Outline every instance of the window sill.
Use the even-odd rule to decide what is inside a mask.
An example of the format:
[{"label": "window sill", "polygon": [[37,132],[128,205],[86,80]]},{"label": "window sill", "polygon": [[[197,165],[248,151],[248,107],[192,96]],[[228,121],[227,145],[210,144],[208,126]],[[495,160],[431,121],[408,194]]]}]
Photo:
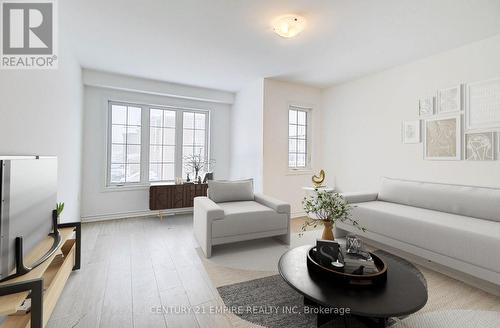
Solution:
[{"label": "window sill", "polygon": [[309,175],[313,174],[313,170],[309,169],[300,169],[296,170],[288,170],[288,172],[284,175],[288,176],[299,175]]},{"label": "window sill", "polygon": [[148,183],[148,185],[142,184],[138,184],[136,185],[115,185],[105,186],[102,191],[105,192],[116,192],[125,191],[144,190],[148,190],[150,186]]}]

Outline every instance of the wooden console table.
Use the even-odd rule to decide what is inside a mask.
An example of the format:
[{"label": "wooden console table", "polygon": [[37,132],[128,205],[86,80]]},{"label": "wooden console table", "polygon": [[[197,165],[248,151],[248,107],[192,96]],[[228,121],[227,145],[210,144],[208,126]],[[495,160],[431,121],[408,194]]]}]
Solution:
[{"label": "wooden console table", "polygon": [[207,195],[208,184],[204,183],[200,184],[187,184],[177,185],[173,184],[155,185],[150,186],[150,210],[155,210],[176,209],[193,207],[193,200],[195,197]]}]

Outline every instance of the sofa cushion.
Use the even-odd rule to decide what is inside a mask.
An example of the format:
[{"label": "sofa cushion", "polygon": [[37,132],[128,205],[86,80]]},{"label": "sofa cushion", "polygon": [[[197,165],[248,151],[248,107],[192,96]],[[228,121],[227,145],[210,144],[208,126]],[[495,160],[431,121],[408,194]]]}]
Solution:
[{"label": "sofa cushion", "polygon": [[213,201],[217,203],[225,202],[240,201],[254,201],[253,184],[253,179],[247,179],[249,180],[228,181],[224,181],[208,180],[208,197]]},{"label": "sofa cushion", "polygon": [[[353,218],[369,231],[381,235],[437,253],[447,256],[500,273],[500,253],[496,252],[500,243],[500,224],[496,222],[414,207],[381,201],[368,202],[356,204],[352,211]],[[357,231],[340,222],[339,228],[355,232]]]},{"label": "sofa cushion", "polygon": [[410,181],[388,178],[383,178],[382,185],[378,198],[379,200],[434,210],[466,216],[496,221],[500,222],[500,189],[434,183]]},{"label": "sofa cushion", "polygon": [[288,216],[285,214],[280,214],[273,210],[261,204],[254,201],[243,201],[239,202],[227,202],[218,204],[224,211],[225,215],[223,219],[212,222],[212,236],[217,237],[232,236],[240,234],[245,234],[283,229],[287,229],[287,222]]}]

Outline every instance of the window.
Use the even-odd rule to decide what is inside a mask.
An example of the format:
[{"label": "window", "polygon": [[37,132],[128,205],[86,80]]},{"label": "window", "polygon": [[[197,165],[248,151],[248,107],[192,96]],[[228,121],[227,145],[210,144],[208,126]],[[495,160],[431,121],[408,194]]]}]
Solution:
[{"label": "window", "polygon": [[115,184],[128,183],[136,183],[140,181],[141,169],[141,108],[139,107],[114,104],[111,107],[111,141],[110,164],[110,182]]},{"label": "window", "polygon": [[[198,155],[203,162],[208,163],[209,156],[208,149],[209,116],[208,111],[168,107],[132,104],[109,101],[109,136],[108,153],[107,186],[137,185],[145,186],[152,182],[173,182],[177,176],[185,179],[188,172],[193,179],[195,174],[186,167],[185,156]],[[202,177],[205,172],[199,172]]]},{"label": "window", "polygon": [[[186,160],[188,160],[194,156],[203,163],[206,162],[206,113],[183,112],[183,172],[182,176],[186,177],[189,172],[192,178],[195,178],[192,171],[186,164]],[[200,171],[199,175],[203,176],[206,170]]]},{"label": "window", "polygon": [[176,138],[176,111],[172,110],[166,110],[151,108],[150,111],[150,137],[149,166],[149,181],[170,181],[174,180],[175,174],[175,160]]},{"label": "window", "polygon": [[288,142],[289,146],[288,153],[288,165],[290,169],[304,169],[309,166],[308,133],[308,121],[310,113],[310,109],[301,108],[293,106],[290,106],[289,111],[289,131]]}]

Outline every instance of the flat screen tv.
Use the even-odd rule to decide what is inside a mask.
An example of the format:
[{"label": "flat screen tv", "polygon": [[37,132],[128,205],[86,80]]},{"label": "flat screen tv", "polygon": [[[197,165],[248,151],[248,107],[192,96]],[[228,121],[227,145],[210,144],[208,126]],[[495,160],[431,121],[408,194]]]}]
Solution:
[{"label": "flat screen tv", "polygon": [[0,156],[0,196],[1,200],[0,207],[0,280],[12,274],[16,267],[15,255],[16,243],[16,237],[22,237],[23,249],[24,256],[51,233],[53,229],[53,213],[57,200],[57,161],[56,157],[6,156]]}]

